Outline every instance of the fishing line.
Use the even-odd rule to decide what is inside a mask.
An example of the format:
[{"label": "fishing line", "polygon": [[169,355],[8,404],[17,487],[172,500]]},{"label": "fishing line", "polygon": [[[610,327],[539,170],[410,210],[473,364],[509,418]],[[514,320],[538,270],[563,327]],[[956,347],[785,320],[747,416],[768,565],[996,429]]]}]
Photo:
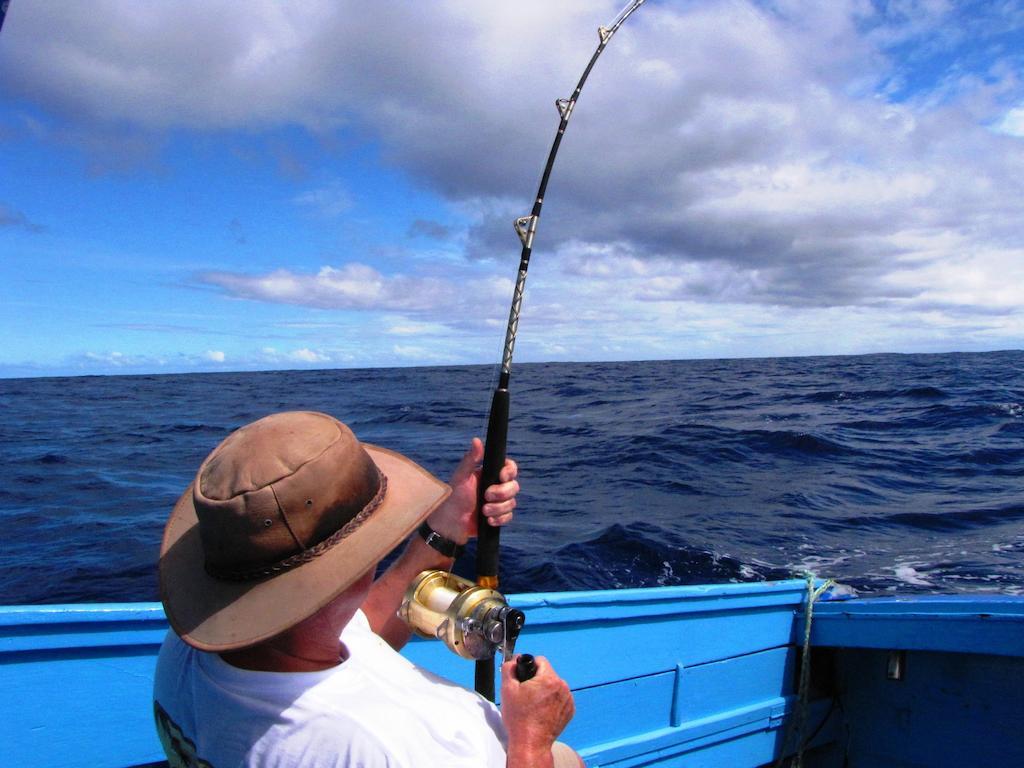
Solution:
[{"label": "fishing line", "polygon": [[480,418],[479,427],[474,434],[478,435],[482,434],[486,435],[488,420],[486,408],[487,406],[486,392],[493,392],[498,386],[501,367],[499,362],[489,366],[489,374],[487,387],[480,395]]},{"label": "fishing line", "polygon": [[[476,562],[476,585],[497,590],[500,529],[489,525],[483,518],[482,510],[484,489],[498,482],[500,471],[505,464],[509,410],[509,386],[512,361],[525,288],[525,281],[548,181],[565,131],[583,87],[594,65],[608,43],[625,21],[642,5],[645,0],[631,0],[618,14],[611,23],[598,29],[599,42],[570,97],[557,99],[555,105],[560,117],[558,128],[546,161],[531,212],[514,220],[514,227],[522,245],[519,268],[513,293],[497,385],[493,393],[488,419],[483,467],[479,484],[477,501],[478,531]],[[476,662],[475,685],[477,692],[494,701],[494,654]]]}]

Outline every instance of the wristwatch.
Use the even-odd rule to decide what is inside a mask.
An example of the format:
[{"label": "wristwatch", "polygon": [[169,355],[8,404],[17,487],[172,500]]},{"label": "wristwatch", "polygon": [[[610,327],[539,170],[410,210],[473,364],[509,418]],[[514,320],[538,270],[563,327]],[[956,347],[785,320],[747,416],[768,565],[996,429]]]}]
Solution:
[{"label": "wristwatch", "polygon": [[432,529],[425,520],[418,529],[418,533],[428,545],[446,557],[457,558],[463,553],[465,547],[445,537]]}]

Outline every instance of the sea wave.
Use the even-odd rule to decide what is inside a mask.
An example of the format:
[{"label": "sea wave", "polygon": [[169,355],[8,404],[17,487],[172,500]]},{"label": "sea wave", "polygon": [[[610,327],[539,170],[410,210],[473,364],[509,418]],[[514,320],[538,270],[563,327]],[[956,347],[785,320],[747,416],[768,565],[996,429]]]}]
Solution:
[{"label": "sea wave", "polygon": [[[510,592],[625,587],[780,578],[811,571],[845,581],[863,592],[1017,590],[1024,584],[1024,513],[1019,486],[1024,473],[1024,352],[970,355],[871,355],[862,357],[519,365],[514,371],[508,452],[520,462],[522,488],[514,524],[503,538],[503,584]],[[348,421],[360,438],[404,452],[443,477],[452,471],[473,435],[482,434],[496,370],[489,365],[434,368],[16,380],[0,380],[0,460],[12,470],[0,494],[6,553],[0,564],[0,603],[156,599],[155,559],[166,515],[204,457],[232,429],[275,410],[324,410]]]}]

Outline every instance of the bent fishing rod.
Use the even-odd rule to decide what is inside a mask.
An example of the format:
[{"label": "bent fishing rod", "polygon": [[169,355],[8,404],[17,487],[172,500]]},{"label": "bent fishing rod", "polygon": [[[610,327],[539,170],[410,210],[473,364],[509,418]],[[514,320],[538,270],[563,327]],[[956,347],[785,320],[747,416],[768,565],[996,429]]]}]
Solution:
[{"label": "bent fishing rod", "polygon": [[[513,294],[498,383],[492,397],[481,474],[478,485],[477,512],[478,533],[476,563],[476,584],[448,571],[433,570],[420,573],[406,591],[398,613],[420,637],[441,639],[456,655],[476,661],[475,684],[477,692],[494,701],[494,655],[500,647],[504,660],[512,659],[515,644],[526,618],[522,612],[509,606],[507,600],[498,591],[499,528],[491,526],[483,517],[484,491],[500,480],[500,471],[505,465],[509,414],[509,390],[511,363],[523,298],[526,276],[545,193],[558,149],[579,95],[596,61],[611,38],[626,20],[646,0],[631,0],[608,27],[599,27],[599,43],[570,98],[556,100],[560,123],[546,162],[531,213],[515,220],[514,225],[522,244],[519,270]],[[536,670],[533,657],[523,653],[517,659],[515,675],[522,682],[533,676]]]},{"label": "bent fishing rod", "polygon": [[[614,34],[630,16],[643,4],[644,0],[631,0],[608,26],[598,27],[599,42],[570,97],[555,100],[560,122],[546,161],[530,215],[517,218],[513,224],[522,244],[519,267],[511,304],[502,357],[499,380],[492,397],[488,421],[483,465],[478,488],[478,533],[475,567],[477,586],[495,591],[499,583],[498,576],[500,529],[490,525],[482,518],[483,492],[491,485],[497,483],[506,458],[510,396],[509,390],[511,366],[525,287],[525,283],[535,236],[548,183],[561,142],[577,101],[595,63]],[[476,660],[475,687],[478,693],[494,701],[494,653],[485,658]],[[517,634],[522,625],[521,613],[518,619],[519,626],[505,626],[505,635]],[[515,637],[501,643],[507,659],[511,653]]]}]

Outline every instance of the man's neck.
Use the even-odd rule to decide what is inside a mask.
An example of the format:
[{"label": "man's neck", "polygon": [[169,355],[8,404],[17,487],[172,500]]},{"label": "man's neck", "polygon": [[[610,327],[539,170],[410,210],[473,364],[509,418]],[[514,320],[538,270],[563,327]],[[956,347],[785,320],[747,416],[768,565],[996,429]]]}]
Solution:
[{"label": "man's neck", "polygon": [[366,598],[375,569],[371,568],[358,580],[315,613],[281,633],[259,644],[246,648],[220,653],[221,658],[233,666],[254,671],[289,672],[309,672],[326,670],[338,665],[348,658],[348,651],[340,640],[341,633]]},{"label": "man's neck", "polygon": [[348,657],[347,648],[337,641],[333,649],[321,646],[303,649],[299,649],[287,646],[281,648],[274,640],[253,647],[221,653],[220,657],[233,666],[254,671],[283,672],[310,672],[327,670],[340,664]]}]

